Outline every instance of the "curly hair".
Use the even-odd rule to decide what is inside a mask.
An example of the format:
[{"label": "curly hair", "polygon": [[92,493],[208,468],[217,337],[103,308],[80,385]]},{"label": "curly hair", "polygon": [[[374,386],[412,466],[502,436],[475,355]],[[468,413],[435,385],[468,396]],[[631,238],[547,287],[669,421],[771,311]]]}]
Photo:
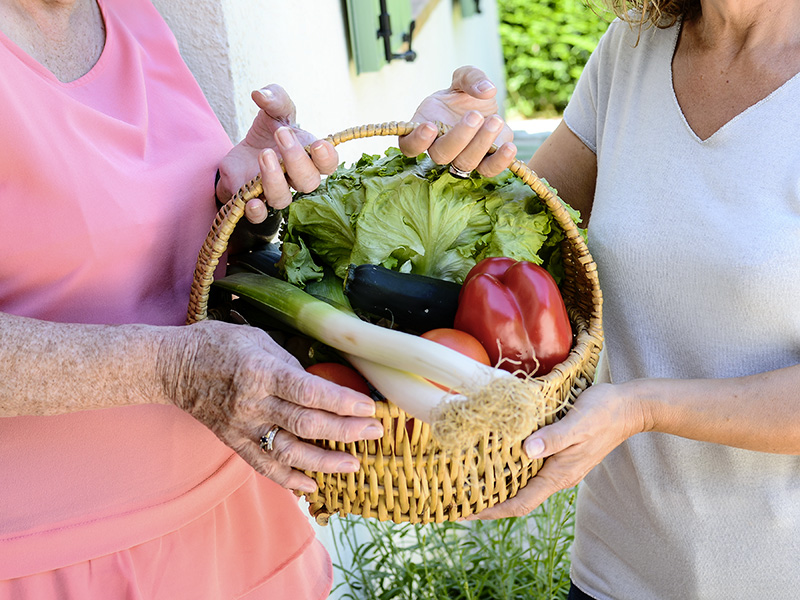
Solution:
[{"label": "curly hair", "polygon": [[676,23],[679,18],[687,19],[694,18],[700,14],[700,0],[605,0],[605,2],[612,11],[623,20],[642,26],[670,27]]}]

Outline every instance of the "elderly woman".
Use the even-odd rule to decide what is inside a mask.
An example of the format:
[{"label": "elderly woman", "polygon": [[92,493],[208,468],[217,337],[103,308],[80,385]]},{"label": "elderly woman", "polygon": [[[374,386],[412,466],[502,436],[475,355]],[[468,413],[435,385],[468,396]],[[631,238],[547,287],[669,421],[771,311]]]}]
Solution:
[{"label": "elderly woman", "polygon": [[[5,251],[0,266],[0,560],[0,598],[261,598],[286,593],[299,598],[325,598],[331,587],[331,563],[290,491],[315,489],[301,469],[350,472],[358,468],[357,459],[344,453],[322,451],[300,442],[296,436],[354,440],[381,436],[371,399],[306,374],[299,364],[258,330],[218,323],[175,328],[184,321],[194,262],[215,213],[213,180],[220,166],[220,198],[260,170],[269,187],[269,200],[279,208],[288,201],[288,184],[276,162],[280,153],[295,187],[312,189],[338,162],[331,145],[314,141],[310,158],[301,146],[314,140],[291,126],[294,108],[282,89],[273,85],[253,95],[261,110],[245,140],[234,149],[178,53],[174,38],[149,1],[137,0],[4,0],[0,2],[0,131],[0,187],[6,215],[0,226]],[[264,220],[264,203],[254,202],[247,214],[254,221]]]},{"label": "elderly woman", "polygon": [[[542,470],[517,497],[477,515],[484,519],[526,514],[555,491],[579,483],[570,597],[622,600],[796,598],[800,584],[797,556],[800,530],[800,278],[795,276],[800,247],[800,28],[800,3],[774,0],[618,0],[618,15],[590,60],[558,128],[530,160],[531,167],[558,189],[562,198],[582,212],[604,293],[606,348],[599,384],[582,394],[566,418],[531,435],[524,446],[531,457],[548,457]],[[456,146],[440,158],[467,170],[476,164],[473,156],[460,156]],[[462,95],[457,110],[473,105]],[[444,93],[437,101],[456,106]],[[415,153],[417,139],[405,149]]]},{"label": "elderly woman", "polygon": [[[179,54],[173,35],[148,0],[0,0],[0,190],[6,211],[0,227],[3,250],[0,273],[0,599],[187,598],[325,598],[331,590],[332,572],[329,555],[317,541],[291,490],[313,491],[316,483],[301,471],[354,472],[360,464],[348,453],[322,450],[297,438],[320,438],[343,441],[380,438],[382,431],[372,399],[305,373],[298,362],[259,330],[214,321],[183,327],[196,257],[216,213],[214,195],[224,200],[260,171],[268,205],[279,210],[291,201],[290,187],[309,192],[339,163],[334,148],[294,127],[294,106],[282,88],[272,85],[252,94],[260,110],[246,138],[233,148]],[[479,133],[472,151],[483,152],[504,124],[472,110],[436,148],[456,145],[489,127],[495,134]],[[484,115],[496,113],[493,85],[474,90],[467,84],[457,94],[480,102]],[[246,208],[247,219],[274,233],[264,202],[253,199]],[[513,145],[483,163],[491,169],[513,157]]]}]

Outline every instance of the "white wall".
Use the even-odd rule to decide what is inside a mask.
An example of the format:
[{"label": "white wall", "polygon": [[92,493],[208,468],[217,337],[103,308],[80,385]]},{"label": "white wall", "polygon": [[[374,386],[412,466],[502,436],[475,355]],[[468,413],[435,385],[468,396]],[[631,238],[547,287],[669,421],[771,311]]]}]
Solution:
[{"label": "white wall", "polygon": [[[416,30],[412,46],[419,56],[415,62],[394,61],[378,72],[356,75],[347,44],[347,26],[343,0],[196,0],[192,2],[173,0],[153,0],[175,33],[185,59],[192,69],[232,140],[238,141],[247,130],[255,113],[249,92],[268,83],[278,83],[287,89],[298,108],[298,121],[306,129],[321,136],[353,126],[376,122],[409,119],[420,100],[429,93],[449,85],[452,72],[458,65],[473,64],[480,67],[503,89],[502,55],[498,33],[496,4],[490,1],[482,1],[483,13],[463,19],[455,0],[439,0],[426,22]],[[362,140],[348,143],[339,148],[343,159],[385,148],[389,140]]]}]

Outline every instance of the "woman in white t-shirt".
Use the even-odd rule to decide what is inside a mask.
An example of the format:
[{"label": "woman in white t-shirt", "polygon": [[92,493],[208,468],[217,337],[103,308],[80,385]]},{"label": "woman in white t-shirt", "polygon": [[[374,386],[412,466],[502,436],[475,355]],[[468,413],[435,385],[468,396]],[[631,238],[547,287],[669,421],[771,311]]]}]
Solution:
[{"label": "woman in white t-shirt", "polygon": [[[529,457],[549,457],[541,471],[516,498],[479,514],[480,520],[527,514],[551,494],[580,482],[572,563],[572,598],[625,599],[795,598],[800,587],[796,558],[800,540],[800,325],[800,281],[796,275],[800,237],[800,2],[749,0],[702,0],[613,2],[618,15],[588,63],[561,124],[531,159],[530,166],[559,190],[561,198],[581,211],[603,290],[606,343],[598,384],[586,391],[564,419],[533,434],[524,445]],[[437,158],[468,170],[476,164],[474,148],[459,155],[464,137]],[[458,113],[472,106],[467,95],[450,90],[438,98]],[[458,76],[471,82],[484,77],[478,69],[465,69]],[[410,138],[404,150],[413,154],[420,139]],[[422,116],[435,99],[420,107]]]}]

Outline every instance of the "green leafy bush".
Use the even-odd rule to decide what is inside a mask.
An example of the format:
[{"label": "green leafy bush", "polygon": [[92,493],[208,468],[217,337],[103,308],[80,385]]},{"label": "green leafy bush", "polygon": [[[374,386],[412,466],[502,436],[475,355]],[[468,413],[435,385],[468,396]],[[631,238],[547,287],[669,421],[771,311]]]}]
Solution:
[{"label": "green leafy bush", "polygon": [[334,566],[342,582],[333,590],[346,600],[442,600],[509,600],[534,598],[565,600],[569,589],[569,548],[572,542],[575,488],[554,494],[539,508],[526,517],[486,521],[446,523],[425,526],[393,523],[355,517],[331,519],[335,552]]},{"label": "green leafy bush", "polygon": [[588,59],[611,20],[611,13],[595,6],[588,6],[584,0],[498,0],[500,34],[506,69],[507,103],[507,118],[555,117],[562,112],[572,94],[575,85]]}]

